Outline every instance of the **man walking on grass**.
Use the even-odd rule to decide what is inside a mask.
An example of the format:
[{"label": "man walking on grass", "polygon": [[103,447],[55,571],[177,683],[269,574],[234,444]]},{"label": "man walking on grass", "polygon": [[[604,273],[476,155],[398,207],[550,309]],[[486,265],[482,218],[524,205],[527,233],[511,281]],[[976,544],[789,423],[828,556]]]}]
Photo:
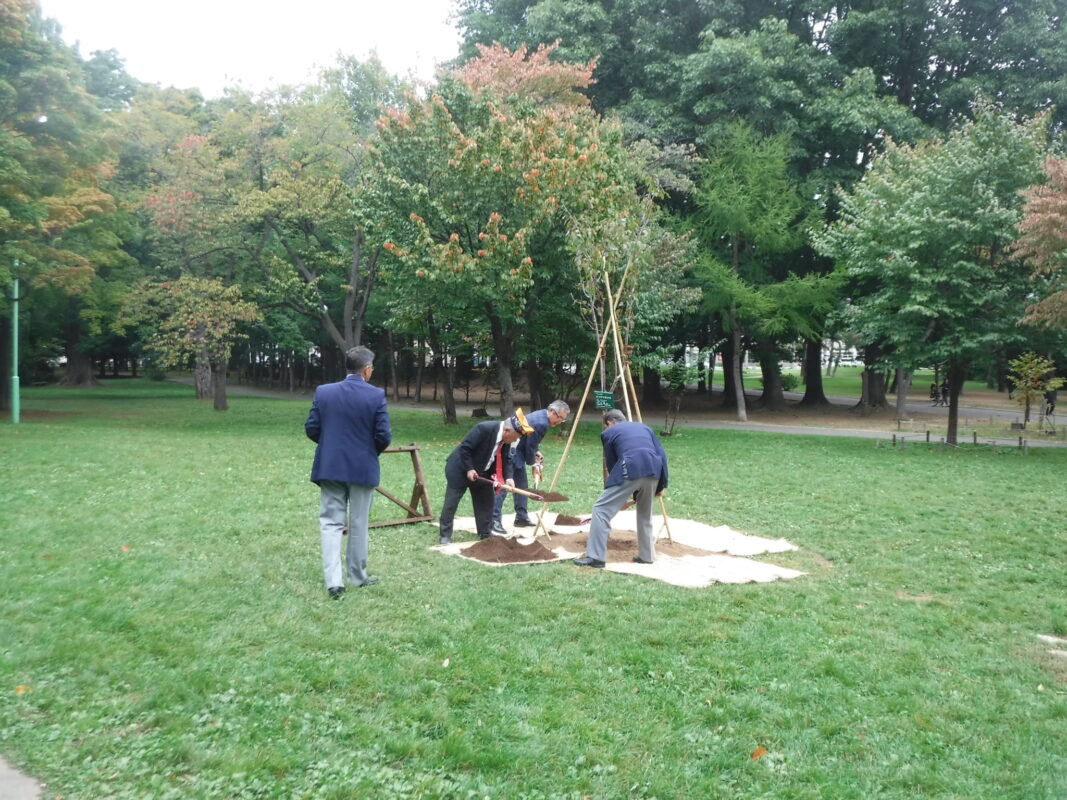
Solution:
[{"label": "man walking on grass", "polygon": [[[326,588],[332,598],[337,599],[345,592],[345,582],[363,587],[374,584],[378,579],[367,574],[369,516],[375,488],[380,480],[379,454],[391,443],[391,430],[385,392],[369,383],[374,355],[368,348],[360,346],[349,349],[346,354],[347,377],[339,382],[320,385],[316,390],[304,428],[308,438],[317,443],[310,480],[320,486],[320,526],[322,561]],[[346,569],[342,569],[340,548],[347,523],[348,537],[345,557]]]}]

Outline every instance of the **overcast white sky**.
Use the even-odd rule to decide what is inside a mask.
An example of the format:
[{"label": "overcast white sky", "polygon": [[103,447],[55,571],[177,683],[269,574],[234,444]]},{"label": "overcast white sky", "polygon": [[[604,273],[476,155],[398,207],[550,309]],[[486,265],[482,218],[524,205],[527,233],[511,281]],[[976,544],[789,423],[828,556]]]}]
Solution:
[{"label": "overcast white sky", "polygon": [[198,88],[208,97],[220,96],[224,86],[239,85],[254,92],[282,84],[304,83],[314,78],[319,68],[334,64],[338,52],[363,59],[374,49],[388,71],[404,76],[410,73],[424,81],[433,77],[435,65],[453,58],[458,52],[458,33],[449,20],[454,0],[182,0],[168,2],[157,0],[39,0],[43,15],[59,21],[65,42],[78,45],[83,58],[95,50],[115,49],[124,60],[127,70],[136,80],[181,88]]}]

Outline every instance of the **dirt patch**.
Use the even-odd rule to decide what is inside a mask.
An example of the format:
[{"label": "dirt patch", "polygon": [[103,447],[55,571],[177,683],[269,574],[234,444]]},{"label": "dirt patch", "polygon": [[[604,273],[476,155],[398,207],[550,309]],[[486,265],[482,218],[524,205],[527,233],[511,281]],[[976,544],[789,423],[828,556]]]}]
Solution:
[{"label": "dirt patch", "polygon": [[926,592],[914,595],[898,590],[895,595],[900,598],[917,602],[930,602],[936,598],[932,593]]},{"label": "dirt patch", "polygon": [[[637,555],[637,535],[635,531],[628,530],[612,529],[607,545],[607,561],[632,561],[633,556]],[[657,554],[675,557],[687,555],[707,555],[713,552],[717,552],[669,541],[665,538],[656,539],[655,546]],[[569,551],[586,551],[588,540],[588,533],[563,534],[553,533],[550,542],[555,545],[563,545]]]},{"label": "dirt patch", "polygon": [[581,518],[565,514],[558,514],[553,524],[564,526],[579,526],[583,524],[583,520]]},{"label": "dirt patch", "polygon": [[20,418],[24,420],[45,420],[53,418],[62,418],[67,417],[80,416],[82,412],[68,411],[60,411],[37,409],[20,409]]},{"label": "dirt patch", "polygon": [[536,540],[531,543],[523,544],[516,539],[492,536],[466,547],[461,553],[462,556],[489,563],[510,564],[551,561],[557,559],[557,555]]}]

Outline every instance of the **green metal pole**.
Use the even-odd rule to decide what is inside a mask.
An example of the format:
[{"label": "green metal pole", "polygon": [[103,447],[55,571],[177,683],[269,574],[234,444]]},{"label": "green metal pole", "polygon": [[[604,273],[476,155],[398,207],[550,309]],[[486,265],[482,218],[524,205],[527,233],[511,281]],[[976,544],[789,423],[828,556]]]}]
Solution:
[{"label": "green metal pole", "polygon": [[11,387],[11,402],[12,424],[20,424],[20,394],[18,364],[18,323],[19,319],[18,308],[19,299],[18,295],[19,287],[18,279],[14,278],[12,284],[12,364]]}]

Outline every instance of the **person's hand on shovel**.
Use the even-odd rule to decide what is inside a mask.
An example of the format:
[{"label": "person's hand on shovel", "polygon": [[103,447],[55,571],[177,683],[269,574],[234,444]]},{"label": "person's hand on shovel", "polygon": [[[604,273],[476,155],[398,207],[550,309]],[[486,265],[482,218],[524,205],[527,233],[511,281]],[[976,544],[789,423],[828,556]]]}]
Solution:
[{"label": "person's hand on shovel", "polygon": [[539,451],[535,455],[535,461],[532,467],[533,485],[535,489],[539,488],[543,480],[544,458],[543,454]]}]

